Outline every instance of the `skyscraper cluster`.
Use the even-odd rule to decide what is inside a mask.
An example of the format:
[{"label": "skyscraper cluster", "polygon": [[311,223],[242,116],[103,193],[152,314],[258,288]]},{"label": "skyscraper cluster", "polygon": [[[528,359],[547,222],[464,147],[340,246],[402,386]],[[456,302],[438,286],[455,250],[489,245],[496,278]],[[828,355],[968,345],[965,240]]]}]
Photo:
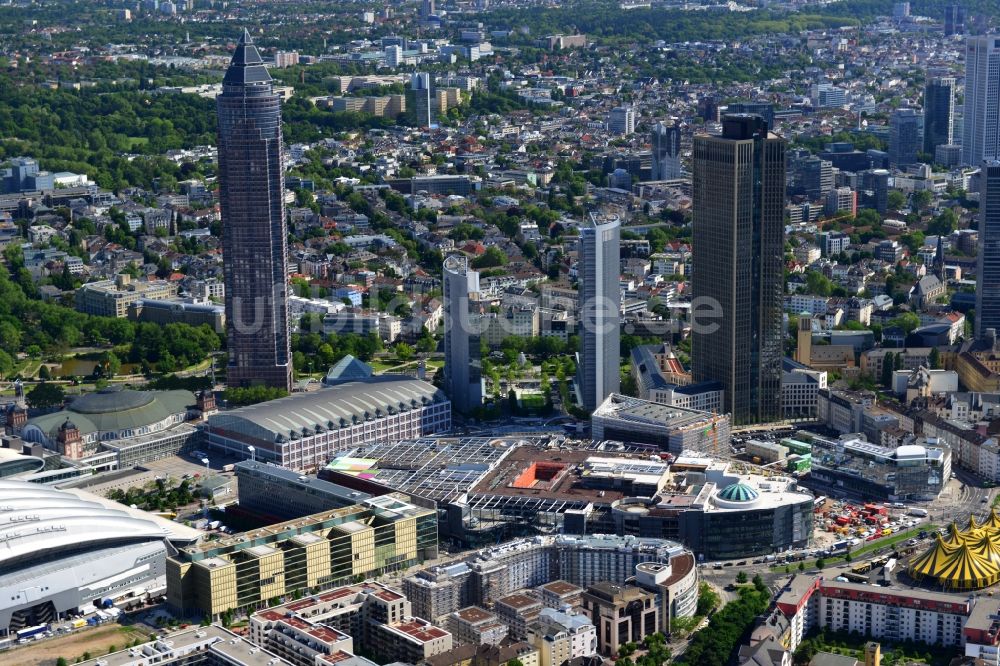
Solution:
[{"label": "skyscraper cluster", "polygon": [[759,115],[725,115],[722,134],[696,136],[694,142],[693,179],[692,372],[694,382],[715,380],[723,384],[725,408],[736,424],[779,420],[782,356],[784,216],[786,173],[786,140],[768,131],[767,123]]},{"label": "skyscraper cluster", "polygon": [[223,92],[217,97],[219,182],[222,222],[228,357],[228,385],[239,387],[261,384],[291,390],[292,373],[287,302],[287,233],[284,202],[284,173],[280,99],[273,89],[272,81],[248,32],[244,31],[223,80]]}]

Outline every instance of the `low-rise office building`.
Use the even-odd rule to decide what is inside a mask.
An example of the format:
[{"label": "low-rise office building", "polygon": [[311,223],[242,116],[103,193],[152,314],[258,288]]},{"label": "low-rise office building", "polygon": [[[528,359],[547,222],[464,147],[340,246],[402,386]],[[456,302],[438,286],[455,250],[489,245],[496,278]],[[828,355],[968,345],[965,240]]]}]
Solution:
[{"label": "low-rise office building", "polygon": [[177,285],[161,280],[138,281],[125,274],[119,274],[115,280],[105,280],[84,284],[76,291],[75,298],[76,309],[83,313],[100,316],[123,318],[128,317],[130,306],[144,299],[161,300],[176,298],[177,293]]},{"label": "low-rise office building", "polygon": [[659,611],[655,595],[638,587],[608,583],[598,583],[587,588],[583,595],[584,614],[589,617],[597,629],[598,651],[607,658],[615,654],[621,646],[628,642],[641,643],[644,638],[660,630]]},{"label": "low-rise office building", "polygon": [[783,367],[781,387],[781,399],[783,418],[787,420],[816,420],[818,413],[819,391],[827,388],[827,372],[820,370],[815,370],[785,357],[783,361]]},{"label": "low-rise office building", "polygon": [[277,522],[314,514],[333,509],[353,505],[371,498],[368,494],[313,477],[305,476],[283,467],[254,461],[240,461],[234,467],[238,489],[239,509],[258,518]]},{"label": "low-rise office building", "polygon": [[863,428],[863,417],[866,410],[874,406],[876,402],[876,395],[869,391],[847,391],[826,388],[818,390],[817,396],[817,418],[828,427],[841,434],[861,432]]},{"label": "low-rise office building", "polygon": [[677,454],[686,451],[713,452],[717,453],[728,449],[730,438],[730,421],[728,416],[665,405],[618,394],[611,394],[594,410],[591,420],[592,437],[596,440],[610,440],[657,445],[662,450]]},{"label": "low-rise office building", "polygon": [[437,517],[435,512],[412,505],[406,495],[394,493],[365,500],[358,504],[328,511],[181,549],[167,561],[167,596],[169,605],[181,613],[199,613],[213,618],[226,611],[254,607],[270,599],[306,589],[324,588],[347,582],[359,576],[368,577],[414,565],[437,555]]},{"label": "low-rise office building", "polygon": [[810,477],[811,484],[868,499],[885,500],[914,499],[927,500],[936,498],[951,477],[952,457],[950,447],[943,443],[922,445],[911,444],[895,447],[884,446],[853,437],[847,437],[836,440],[814,437],[812,441],[812,469]]}]

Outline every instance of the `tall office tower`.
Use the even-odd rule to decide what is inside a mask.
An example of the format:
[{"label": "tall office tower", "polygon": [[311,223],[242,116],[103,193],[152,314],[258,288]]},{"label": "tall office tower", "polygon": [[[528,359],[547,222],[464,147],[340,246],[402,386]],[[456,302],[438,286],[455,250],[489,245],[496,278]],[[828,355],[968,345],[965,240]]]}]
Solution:
[{"label": "tall office tower", "polygon": [[966,75],[963,118],[963,162],[970,165],[979,165],[983,160],[1000,158],[1000,76],[1000,35],[994,34],[967,38],[966,45]]},{"label": "tall office tower", "polygon": [[965,34],[965,23],[966,19],[965,8],[959,5],[949,5],[945,7],[944,26],[944,36],[959,35]]},{"label": "tall office tower", "polygon": [[608,130],[612,133],[622,135],[629,135],[635,132],[635,111],[633,107],[629,106],[614,107],[609,113],[607,122],[608,126]]},{"label": "tall office tower", "polygon": [[925,86],[923,111],[924,117],[924,127],[923,152],[934,155],[937,146],[952,144],[954,135],[954,105],[955,79],[951,77],[933,77],[928,80]]},{"label": "tall office tower", "polygon": [[422,0],[420,10],[420,18],[426,19],[431,16],[435,14],[435,4],[434,0]]},{"label": "tall office tower", "polygon": [[901,168],[917,163],[918,159],[917,155],[920,147],[919,136],[919,117],[914,109],[907,108],[894,111],[890,117],[889,156],[890,164]]},{"label": "tall office tower", "polygon": [[982,162],[980,209],[978,268],[976,291],[976,312],[975,320],[977,337],[983,335],[988,328],[1000,331],[1000,161],[995,159]]},{"label": "tall office tower", "polygon": [[284,201],[283,153],[280,98],[273,90],[272,81],[248,33],[244,31],[223,80],[223,91],[217,98],[218,132],[218,174],[222,220],[228,359],[228,384],[232,386],[267,385],[291,390],[292,374],[287,303],[287,232]]},{"label": "tall office tower", "polygon": [[444,324],[444,343],[445,363],[444,367],[445,387],[455,409],[463,413],[470,413],[481,406],[483,397],[480,340],[481,319],[478,315],[479,273],[470,269],[467,258],[460,255],[449,255],[443,265]]},{"label": "tall office tower", "polygon": [[620,391],[620,223],[618,219],[602,220],[592,216],[587,224],[580,226],[578,268],[580,327],[580,353],[577,380],[581,406],[591,412],[611,394]]},{"label": "tall office tower", "polygon": [[755,114],[763,117],[769,128],[774,128],[775,116],[774,103],[763,101],[740,101],[731,103],[727,107],[726,114]]},{"label": "tall office tower", "polygon": [[431,78],[429,73],[423,72],[416,72],[411,75],[411,84],[406,96],[407,109],[412,111],[418,127],[430,127],[433,121],[433,112],[431,102]]},{"label": "tall office tower", "polygon": [[890,171],[883,169],[873,169],[860,172],[860,202],[864,207],[873,209],[884,215],[888,210],[888,198]]},{"label": "tall office tower", "polygon": [[653,128],[651,135],[652,159],[651,180],[667,180],[681,177],[680,153],[681,149],[681,132],[678,126],[667,126],[659,121]]},{"label": "tall office tower", "polygon": [[695,136],[693,167],[693,260],[692,277],[693,301],[692,322],[693,328],[692,371],[694,382],[716,380],[724,386],[724,404],[734,423],[768,422],[781,418],[780,392],[782,357],[784,218],[786,174],[786,140],[769,131],[762,117],[754,115],[728,115],[723,118],[723,134]]},{"label": "tall office tower", "polygon": [[833,189],[834,183],[833,167],[831,162],[811,154],[806,150],[792,151],[787,160],[788,164],[789,190],[791,194],[803,194],[811,200],[816,200],[826,196],[826,193]]},{"label": "tall office tower", "polygon": [[719,98],[713,95],[710,95],[699,99],[697,107],[697,112],[698,116],[709,122],[718,122],[720,117]]}]

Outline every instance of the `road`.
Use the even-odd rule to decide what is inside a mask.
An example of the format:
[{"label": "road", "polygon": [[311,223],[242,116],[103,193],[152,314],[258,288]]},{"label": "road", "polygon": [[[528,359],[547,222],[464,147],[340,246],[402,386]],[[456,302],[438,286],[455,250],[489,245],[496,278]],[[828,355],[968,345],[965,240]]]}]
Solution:
[{"label": "road", "polygon": [[982,487],[982,481],[967,471],[953,468],[953,479],[949,482],[936,500],[926,507],[929,513],[929,520],[943,526],[953,521],[963,524],[967,521],[970,514],[983,515],[990,511],[993,499],[998,491]]}]

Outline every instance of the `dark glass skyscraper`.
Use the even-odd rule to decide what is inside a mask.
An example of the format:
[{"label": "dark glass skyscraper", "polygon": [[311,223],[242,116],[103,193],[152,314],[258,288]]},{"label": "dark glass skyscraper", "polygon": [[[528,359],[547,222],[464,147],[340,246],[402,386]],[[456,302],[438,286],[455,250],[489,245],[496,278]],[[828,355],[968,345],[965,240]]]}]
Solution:
[{"label": "dark glass skyscraper", "polygon": [[722,135],[701,135],[694,138],[693,167],[693,268],[692,273],[693,315],[692,375],[695,382],[714,380],[723,384],[725,409],[736,424],[779,420],[781,412],[780,394],[783,351],[783,269],[786,166],[786,140],[772,133],[760,115],[725,115]]},{"label": "dark glass skyscraper", "polygon": [[978,272],[977,276],[975,321],[977,337],[983,335],[987,329],[994,329],[1000,332],[1000,160],[987,160],[982,163],[981,176]]},{"label": "dark glass skyscraper", "polygon": [[659,121],[653,128],[651,134],[652,157],[651,164],[651,180],[666,180],[680,178],[681,174],[680,156],[681,150],[681,132],[679,126],[667,126]]},{"label": "dark glass skyscraper", "polygon": [[292,378],[287,303],[287,234],[284,205],[283,154],[280,100],[273,90],[272,81],[248,33],[244,31],[223,80],[223,92],[217,97],[219,182],[223,231],[223,247],[228,354],[228,384],[232,386],[269,385],[290,390]]},{"label": "dark glass skyscraper", "polygon": [[923,151],[933,156],[937,145],[953,144],[955,79],[951,77],[930,77],[925,85],[924,100],[924,128]]},{"label": "dark glass skyscraper", "polygon": [[918,117],[914,109],[896,109],[890,116],[889,156],[891,165],[902,168],[917,162],[920,145],[919,140]]},{"label": "dark glass skyscraper", "polygon": [[965,27],[966,15],[964,7],[957,5],[949,5],[945,7],[944,26],[944,36],[961,35],[965,33]]}]

